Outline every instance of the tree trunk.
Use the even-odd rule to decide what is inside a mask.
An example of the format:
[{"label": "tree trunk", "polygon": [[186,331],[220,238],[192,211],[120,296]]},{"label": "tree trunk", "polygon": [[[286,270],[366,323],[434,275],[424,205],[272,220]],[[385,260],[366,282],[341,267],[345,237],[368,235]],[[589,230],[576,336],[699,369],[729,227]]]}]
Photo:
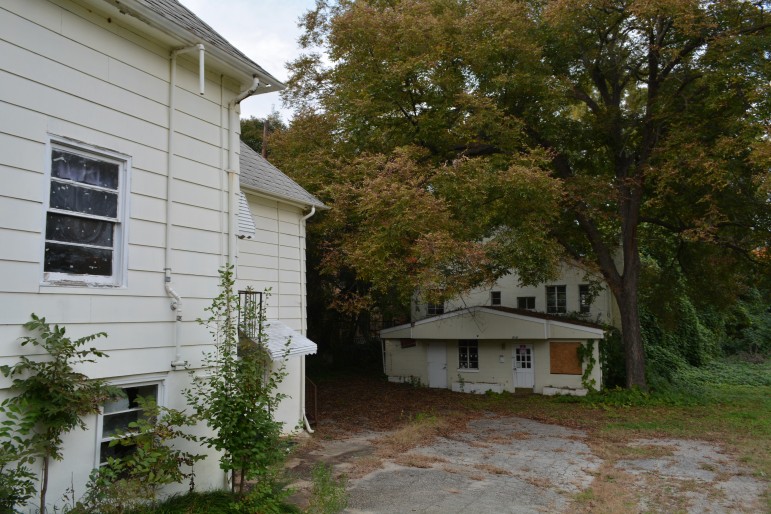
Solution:
[{"label": "tree trunk", "polygon": [[40,506],[39,510],[40,514],[45,514],[46,510],[46,497],[48,485],[49,477],[49,465],[50,459],[48,455],[43,456],[43,482],[41,487],[40,496]]},{"label": "tree trunk", "polygon": [[643,390],[647,390],[647,383],[645,375],[645,359],[638,305],[639,280],[641,265],[636,233],[637,225],[636,221],[637,213],[626,218],[622,232],[623,272],[620,278],[620,285],[613,290],[620,310],[622,338],[624,349],[627,388],[637,387]]},{"label": "tree trunk", "polygon": [[645,375],[645,358],[638,307],[638,299],[636,281],[633,288],[628,286],[625,273],[623,290],[620,295],[615,295],[619,307],[621,318],[622,342],[623,340],[626,374],[626,388],[638,387],[643,390],[647,390],[647,383]]}]

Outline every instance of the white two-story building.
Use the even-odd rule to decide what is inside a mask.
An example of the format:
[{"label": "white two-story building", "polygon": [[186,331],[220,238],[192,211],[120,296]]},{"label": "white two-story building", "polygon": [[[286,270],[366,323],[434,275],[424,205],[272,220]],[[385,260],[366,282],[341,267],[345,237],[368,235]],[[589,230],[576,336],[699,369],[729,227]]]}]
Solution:
[{"label": "white two-story building", "polygon": [[[52,464],[48,498],[53,506],[71,485],[80,496],[90,472],[104,460],[112,433],[139,415],[134,396],[147,394],[169,408],[186,408],[181,392],[189,383],[189,371],[201,368],[203,352],[212,350],[212,336],[197,322],[218,292],[218,268],[229,263],[236,266],[239,288],[272,289],[266,304],[273,354],[280,359],[285,340],[291,339],[286,378],[280,388],[290,396],[275,415],[289,432],[304,425],[304,356],[316,349],[305,337],[304,223],[322,204],[239,142],[239,103],[250,96],[278,91],[283,85],[175,0],[3,0],[0,4],[0,364],[13,365],[21,354],[35,357],[35,348],[18,344],[32,312],[66,328],[73,338],[104,331],[109,336],[95,342],[109,357],[82,369],[89,377],[105,379],[125,389],[128,399],[108,405],[102,414],[85,419],[88,430],[75,430],[64,438],[64,460]],[[201,488],[223,487],[226,479],[214,454],[196,466],[196,482]],[[8,397],[10,380],[0,378],[0,397]]]}]

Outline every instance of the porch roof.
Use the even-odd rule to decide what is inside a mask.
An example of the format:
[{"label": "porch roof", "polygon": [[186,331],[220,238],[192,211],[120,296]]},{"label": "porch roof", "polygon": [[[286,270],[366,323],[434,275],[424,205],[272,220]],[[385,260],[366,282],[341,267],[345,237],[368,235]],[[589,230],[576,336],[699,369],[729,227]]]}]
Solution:
[{"label": "porch roof", "polygon": [[386,329],[380,331],[380,337],[384,339],[418,339],[441,340],[458,340],[462,339],[495,340],[593,339],[604,338],[604,330],[599,325],[519,310],[477,306],[453,311],[441,315]]}]

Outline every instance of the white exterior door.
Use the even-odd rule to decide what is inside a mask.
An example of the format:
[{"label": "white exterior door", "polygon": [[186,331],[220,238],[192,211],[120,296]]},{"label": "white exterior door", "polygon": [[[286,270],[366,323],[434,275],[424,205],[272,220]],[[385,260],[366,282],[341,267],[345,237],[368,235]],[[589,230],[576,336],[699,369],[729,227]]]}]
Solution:
[{"label": "white exterior door", "polygon": [[514,379],[515,387],[520,388],[534,388],[533,345],[520,344],[515,347],[514,352]]},{"label": "white exterior door", "polygon": [[434,388],[448,388],[447,373],[447,355],[445,342],[431,342],[428,344],[427,357],[428,365],[429,387]]}]

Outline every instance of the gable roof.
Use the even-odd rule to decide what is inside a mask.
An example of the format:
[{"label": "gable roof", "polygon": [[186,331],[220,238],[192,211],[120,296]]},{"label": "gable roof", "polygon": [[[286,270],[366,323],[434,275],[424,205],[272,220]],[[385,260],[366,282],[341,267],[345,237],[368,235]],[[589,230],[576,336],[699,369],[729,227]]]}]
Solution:
[{"label": "gable roof", "polygon": [[604,330],[601,326],[583,322],[575,322],[569,319],[514,309],[505,309],[477,306],[458,310],[380,331],[380,337],[384,339],[406,339],[455,340],[466,339],[489,340],[518,340],[577,339],[599,339],[604,337]]},{"label": "gable roof", "polygon": [[282,89],[286,86],[236,48],[223,37],[188,9],[176,0],[103,0],[118,8],[121,12],[132,16],[141,20],[152,27],[174,36],[190,44],[205,43],[208,52],[236,67],[246,74],[259,76],[267,84],[275,87],[270,90]]},{"label": "gable roof", "polygon": [[305,205],[312,206],[323,209],[328,209],[325,205],[247,145],[241,140],[240,155],[240,183],[242,187],[264,193],[274,197]]}]

